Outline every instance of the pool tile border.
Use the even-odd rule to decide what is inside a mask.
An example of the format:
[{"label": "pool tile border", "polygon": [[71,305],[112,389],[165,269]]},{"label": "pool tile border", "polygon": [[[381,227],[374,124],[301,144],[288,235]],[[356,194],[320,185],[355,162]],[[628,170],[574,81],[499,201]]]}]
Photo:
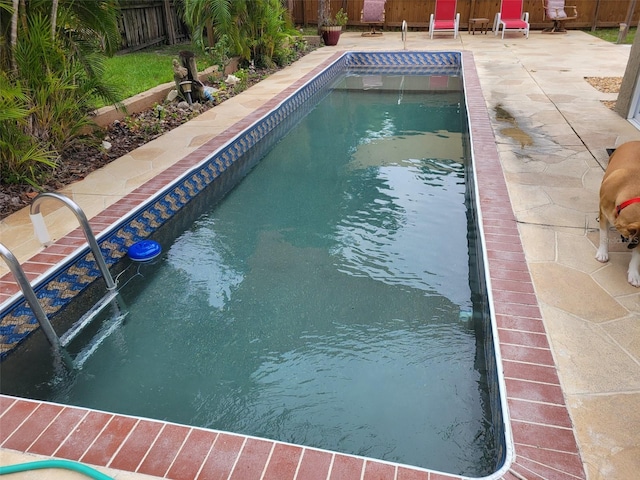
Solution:
[{"label": "pool tile border", "polygon": [[[401,480],[419,479],[430,480],[456,479],[461,477],[369,459],[228,433],[183,426],[157,421],[0,395],[0,448],[36,453],[54,451],[50,456],[73,459],[103,467],[124,466],[129,471],[165,471],[161,478],[184,479],[226,478],[259,479],[265,478],[326,479],[353,478]],[[505,417],[510,426],[513,450],[509,463],[490,478],[517,479],[585,479],[586,475],[564,400],[554,361],[525,259],[516,222],[512,210],[490,120],[471,53],[462,51],[465,87],[472,135],[475,174],[482,188],[478,193],[489,276],[489,284],[499,349],[498,365],[503,373],[507,407]],[[159,186],[167,186],[169,174],[145,184],[143,196],[137,192],[119,204],[131,206],[132,200],[147,200]],[[303,78],[255,112],[254,119],[274,108],[304,82]],[[222,145],[254,121],[246,118],[212,141]],[[199,149],[181,161],[173,173],[179,173],[205,159]],[[78,247],[77,231],[68,244]],[[322,69],[320,65],[305,78],[315,75]],[[198,445],[197,450],[186,450],[185,445]],[[125,462],[116,458],[139,459]],[[329,61],[333,61],[342,54],[338,53]]]}]

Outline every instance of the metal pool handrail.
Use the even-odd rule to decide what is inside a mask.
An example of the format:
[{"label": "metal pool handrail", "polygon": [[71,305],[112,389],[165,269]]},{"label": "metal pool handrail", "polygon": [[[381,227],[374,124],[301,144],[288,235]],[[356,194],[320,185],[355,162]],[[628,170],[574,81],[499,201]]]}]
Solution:
[{"label": "metal pool handrail", "polygon": [[402,23],[402,34],[401,34],[404,47],[404,50],[406,50],[407,33],[408,27],[406,20],[403,20]]},{"label": "metal pool handrail", "polygon": [[116,287],[97,242],[96,238],[92,231],[86,216],[82,210],[77,204],[67,197],[58,193],[44,192],[35,197],[30,207],[30,217],[34,227],[35,233],[39,240],[44,245],[51,242],[44,220],[40,211],[40,206],[43,200],[47,198],[53,198],[62,202],[72,210],[78,220],[93,254],[96,262],[104,278],[108,290],[114,290]]},{"label": "metal pool handrail", "polygon": [[39,302],[31,285],[17,259],[10,250],[0,243],[0,255],[5,261],[15,278],[22,291],[24,296],[40,325],[50,344],[58,350],[61,346],[60,340],[49,321],[47,316]]}]

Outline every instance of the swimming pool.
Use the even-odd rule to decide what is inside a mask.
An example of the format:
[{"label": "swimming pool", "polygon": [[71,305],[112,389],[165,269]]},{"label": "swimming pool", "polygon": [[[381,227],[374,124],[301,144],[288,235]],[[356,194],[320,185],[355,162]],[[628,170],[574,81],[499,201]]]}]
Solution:
[{"label": "swimming pool", "polygon": [[[148,199],[136,211],[112,225],[101,236],[101,248],[108,266],[116,265],[126,254],[127,246],[147,237],[173,217],[176,212],[195,199],[199,193],[216,180],[216,190],[223,196],[254,165],[250,162],[241,164],[235,161],[251,149],[257,159],[279,139],[279,131],[286,131],[315,105],[313,99],[324,95],[328,86],[347,68],[354,72],[373,72],[378,75],[391,71],[404,75],[423,72],[428,68],[431,75],[447,78],[452,75],[460,77],[461,64],[459,52],[429,52],[357,53],[351,52],[334,61],[278,104],[270,107],[263,117],[211,152],[205,148],[193,153],[189,162],[181,162],[161,176],[166,177],[176,171],[181,172],[170,188],[154,190],[152,186],[145,185],[134,192],[136,197]],[[96,280],[102,282],[99,271],[88,249],[77,253],[67,261],[65,268],[40,278],[35,288],[47,314],[54,315]],[[38,328],[37,322],[23,299],[19,297],[3,305],[1,328],[0,358],[3,358]]]},{"label": "swimming pool", "polygon": [[[490,205],[484,214],[489,217],[490,227],[484,226],[485,233],[491,240],[488,248],[491,257],[489,261],[489,265],[499,265],[499,268],[508,268],[504,271],[510,278],[521,269],[509,259],[506,264],[504,259],[513,257],[513,247],[503,250],[495,248],[501,244],[495,242],[502,238],[517,239],[517,234],[507,222],[510,216],[509,212],[510,208],[496,154],[493,138],[477,80],[471,69],[467,76],[467,88],[475,92],[476,97],[472,96],[469,102],[469,108],[472,114],[472,128],[476,146],[474,150],[477,159],[480,155],[482,161],[476,164],[477,174],[482,180],[484,186],[482,191],[479,195],[481,203]],[[556,471],[563,471],[569,468],[574,472],[578,472],[578,467],[574,468],[575,460],[580,458],[568,451],[569,440],[565,436],[566,423],[553,420],[549,417],[537,415],[533,417],[519,408],[524,391],[518,387],[520,380],[517,380],[513,389],[516,393],[510,414],[511,423],[515,417],[516,425],[516,445],[519,450],[518,465],[510,461],[511,455],[507,454],[505,468],[515,468],[519,472],[523,472],[522,467],[529,471],[541,471],[534,465],[538,465],[544,470],[544,465],[548,465]],[[530,379],[527,382],[537,382],[531,374],[535,372],[528,368],[524,373],[529,372],[529,376],[522,376],[512,369],[516,362],[524,361],[525,356],[533,361],[534,350],[524,334],[528,329],[521,328],[526,324],[530,324],[530,328],[539,321],[539,312],[536,316],[534,306],[528,307],[524,301],[520,307],[511,301],[505,303],[503,293],[506,291],[502,285],[497,292],[501,295],[497,300],[497,326],[508,338],[506,345],[501,341],[503,356],[500,360],[500,369],[504,363],[504,356],[506,352],[509,379],[507,384],[513,384],[515,379]],[[337,472],[354,471],[359,463],[364,470],[381,471],[389,472],[391,476],[384,478],[395,478],[393,472],[397,472],[398,478],[404,478],[408,474],[406,468],[390,466],[390,470],[383,465],[376,466],[375,462],[365,459],[364,463],[348,459],[338,454],[331,457],[323,457],[327,459],[333,458],[330,463],[325,464],[324,470],[333,472],[331,479]],[[25,418],[24,413],[33,412],[33,407],[20,402],[16,402],[1,396],[2,406],[7,408],[4,420],[10,414],[13,419]],[[102,460],[92,453],[92,447],[85,454],[79,453],[76,458],[82,458],[98,465],[110,465],[116,468],[125,468],[124,463],[119,461],[119,456],[113,457],[109,456]],[[315,463],[319,456],[305,448],[302,456],[297,457],[301,462],[298,467],[300,472],[309,472],[308,467],[309,460]],[[239,458],[239,465],[247,465],[242,459],[250,452],[256,456],[256,442],[249,439]],[[533,452],[528,451],[526,445],[539,445],[539,452],[547,452],[544,459]],[[43,412],[57,411],[44,404],[37,411],[39,418],[49,416]],[[270,465],[281,457],[280,453],[287,449],[276,445]],[[159,431],[145,420],[143,430],[147,432]],[[2,444],[6,448],[10,448],[16,444],[11,441],[14,435]],[[137,425],[125,419],[118,420],[118,425]],[[147,472],[146,462],[138,466],[136,471]],[[217,445],[211,452],[207,465],[218,450]],[[142,430],[143,426],[141,422],[133,433],[136,438],[141,438],[136,433],[138,429]],[[466,65],[473,65],[473,59],[466,55]],[[432,53],[421,54],[415,52],[411,55],[431,57]],[[174,458],[176,453],[181,450],[178,443],[175,451],[168,458]],[[535,363],[548,364],[547,360],[538,356],[539,360]],[[30,418],[36,416],[34,412],[25,423],[25,427],[32,424]],[[220,441],[228,442],[229,436],[218,436]],[[558,383],[549,376],[545,375],[546,382]],[[156,443],[164,440],[164,434],[160,434],[157,438]],[[394,53],[394,58],[402,62],[402,56]],[[521,327],[510,335],[516,323]],[[500,231],[493,230],[493,225],[500,225]],[[154,442],[155,433],[149,437],[149,442]],[[536,345],[540,345],[538,338],[535,334],[532,338],[536,340]],[[90,411],[88,421],[96,417]],[[113,430],[108,426],[105,431],[105,435]],[[29,451],[43,451],[38,448],[30,448]],[[175,428],[169,428],[167,432],[175,432]],[[206,449],[202,461],[207,459]],[[23,448],[27,451],[29,440]],[[507,451],[512,443],[507,441]],[[501,272],[499,279],[506,277]],[[13,430],[4,430],[8,435]],[[125,444],[122,452],[128,451]],[[555,461],[562,457],[561,464]],[[182,458],[182,454],[178,454],[178,460]],[[21,437],[28,436],[25,431]],[[513,240],[509,240],[509,245],[513,244]],[[63,448],[56,455],[62,454]],[[63,413],[72,409],[66,408]],[[542,436],[540,432],[548,432]],[[234,443],[239,447],[243,444]],[[115,416],[111,423],[117,420]],[[101,442],[99,437],[95,442]],[[268,466],[267,473],[272,468]],[[529,383],[534,387],[536,383]],[[529,460],[535,458],[534,463]],[[518,345],[517,351],[513,348]],[[297,478],[310,478],[302,476]],[[71,423],[69,428],[74,428]],[[433,61],[432,57],[427,61]],[[374,55],[373,59],[378,62]],[[504,284],[502,280],[498,283]]]},{"label": "swimming pool", "polygon": [[[168,253],[151,269],[133,264],[125,274],[137,272],[121,289],[127,313],[126,323],[99,348],[77,374],[26,381],[30,388],[14,391],[5,379],[5,390],[23,396],[225,430],[473,476],[493,473],[499,461],[500,429],[493,429],[484,353],[482,302],[483,291],[471,291],[469,254],[468,237],[476,238],[476,227],[467,225],[473,202],[467,192],[470,170],[464,100],[457,76],[350,76],[343,79],[291,130],[219,204],[200,201],[175,220],[187,229],[161,228],[157,233]],[[454,86],[434,91],[434,84]],[[255,162],[242,156],[238,164]],[[216,193],[202,192],[207,199]]]}]

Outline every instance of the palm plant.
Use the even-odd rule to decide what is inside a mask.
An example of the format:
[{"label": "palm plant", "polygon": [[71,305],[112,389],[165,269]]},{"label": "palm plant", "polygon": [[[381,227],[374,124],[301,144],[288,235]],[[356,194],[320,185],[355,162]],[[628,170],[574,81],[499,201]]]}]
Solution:
[{"label": "palm plant", "polygon": [[9,48],[1,48],[0,71],[3,83],[8,89],[0,98],[3,103],[12,108],[12,128],[3,128],[0,132],[2,182],[38,181],[46,169],[55,165],[55,160],[63,150],[78,140],[81,131],[90,124],[89,114],[94,109],[96,97],[111,103],[117,103],[119,96],[117,89],[103,82],[102,58],[117,49],[120,36],[117,27],[117,0],[98,0],[89,2],[68,0],[14,0],[10,6],[9,0],[0,0],[0,11],[10,12],[12,16],[0,15],[0,42]]},{"label": "palm plant", "polygon": [[292,33],[292,27],[286,10],[280,2],[280,0],[265,0],[261,2],[250,2],[248,12],[246,27],[248,34],[251,57],[257,64],[269,67],[273,66],[275,59],[276,50],[282,47],[283,43]]},{"label": "palm plant", "polygon": [[[192,33],[192,42],[201,47],[213,47],[218,39],[223,35],[227,36],[228,41],[233,47],[235,53],[242,50],[242,40],[239,27],[242,18],[246,17],[246,0],[185,0],[183,8],[183,18],[189,26]],[[206,30],[207,38],[203,37]]]},{"label": "palm plant", "polygon": [[39,15],[49,18],[49,30],[52,40],[60,40],[73,55],[81,55],[86,52],[82,44],[88,42],[107,55],[115,53],[119,45],[120,39],[117,23],[117,14],[119,6],[119,0],[95,0],[89,1],[57,0],[0,0],[0,8],[11,15],[0,15],[0,32],[3,44],[9,48],[3,49],[0,58],[0,65],[4,71],[13,63],[11,57],[22,33],[28,26],[28,18],[34,15]]},{"label": "palm plant", "polygon": [[[277,50],[282,48],[287,38],[298,33],[293,28],[286,9],[279,0],[184,0],[184,18],[192,32],[192,41],[197,45],[203,48],[207,45],[211,47],[220,39],[226,36],[231,54],[239,56],[246,61],[254,60],[257,65],[269,66],[273,64],[274,55]],[[206,40],[203,32],[208,32]]]},{"label": "palm plant", "polygon": [[[30,27],[23,41],[19,42],[14,53],[21,76],[21,82],[25,90],[29,92],[30,121],[26,133],[38,141],[39,145],[48,145],[51,150],[60,152],[72,144],[83,128],[91,124],[88,114],[92,109],[92,98],[95,82],[86,73],[79,62],[70,61],[66,55],[48,35],[49,20],[39,16],[35,16],[30,18]],[[46,54],[41,59],[42,51]]]},{"label": "palm plant", "polygon": [[27,134],[30,111],[27,106],[28,98],[20,85],[11,83],[4,72],[0,72],[0,132],[0,177],[6,183],[29,183],[35,186],[39,180],[43,169],[55,167],[55,156],[50,150],[42,147]]}]

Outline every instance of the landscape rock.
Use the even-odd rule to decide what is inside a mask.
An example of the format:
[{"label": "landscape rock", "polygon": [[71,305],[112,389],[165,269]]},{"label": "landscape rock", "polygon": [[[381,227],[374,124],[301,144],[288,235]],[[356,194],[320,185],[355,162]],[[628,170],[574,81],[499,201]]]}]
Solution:
[{"label": "landscape rock", "polygon": [[166,97],[166,101],[168,102],[172,102],[176,100],[178,97],[178,93],[176,89],[174,89],[169,91]]}]

